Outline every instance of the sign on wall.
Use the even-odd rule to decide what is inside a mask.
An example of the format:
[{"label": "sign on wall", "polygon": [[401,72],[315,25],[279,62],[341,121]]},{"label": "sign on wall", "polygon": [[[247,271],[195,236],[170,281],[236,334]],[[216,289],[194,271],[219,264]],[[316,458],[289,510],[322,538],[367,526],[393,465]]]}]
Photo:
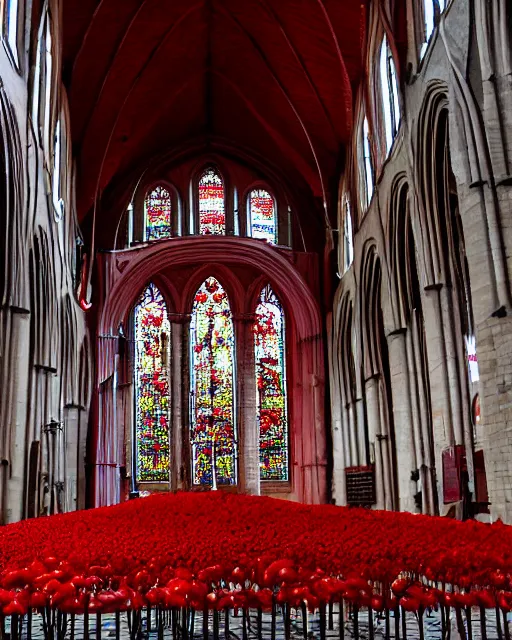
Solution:
[{"label": "sign on wall", "polygon": [[347,504],[353,506],[370,506],[374,505],[376,501],[375,494],[375,475],[373,466],[359,466],[355,467],[347,467],[345,471],[346,475]]}]

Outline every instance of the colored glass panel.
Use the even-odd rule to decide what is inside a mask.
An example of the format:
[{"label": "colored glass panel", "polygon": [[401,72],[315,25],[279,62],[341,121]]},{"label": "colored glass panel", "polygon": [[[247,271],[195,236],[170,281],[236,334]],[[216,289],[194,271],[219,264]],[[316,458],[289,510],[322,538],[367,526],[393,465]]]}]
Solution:
[{"label": "colored glass panel", "polygon": [[258,189],[251,192],[249,198],[251,233],[252,237],[264,239],[271,243],[277,242],[277,229],[274,199],[266,190]]},{"label": "colored glass panel", "polygon": [[225,235],[225,229],[224,185],[221,178],[213,168],[207,168],[203,174],[199,182],[199,223],[200,227],[199,232],[203,235]]},{"label": "colored glass panel", "polygon": [[169,384],[167,370],[170,328],[165,304],[160,291],[151,283],[143,293],[135,310],[135,377],[136,399],[136,459],[137,481],[168,481],[170,465],[169,419]]},{"label": "colored glass panel", "polygon": [[236,434],[234,422],[233,400],[234,384],[233,375],[234,337],[232,317],[227,294],[215,278],[209,277],[195,295],[191,325],[192,370],[191,381],[192,409],[191,431],[192,471],[193,485],[211,485],[211,486],[236,484],[237,479],[236,458]]},{"label": "colored glass panel", "polygon": [[145,202],[146,228],[146,240],[151,241],[171,236],[172,199],[168,190],[161,186],[158,186],[147,194]]},{"label": "colored glass panel", "polygon": [[256,322],[254,327],[255,341],[255,356],[257,388],[259,435],[260,475],[261,481],[287,481],[289,477],[288,450],[288,425],[286,387],[285,352],[285,329],[284,314],[281,303],[268,285],[263,289],[256,311]]}]

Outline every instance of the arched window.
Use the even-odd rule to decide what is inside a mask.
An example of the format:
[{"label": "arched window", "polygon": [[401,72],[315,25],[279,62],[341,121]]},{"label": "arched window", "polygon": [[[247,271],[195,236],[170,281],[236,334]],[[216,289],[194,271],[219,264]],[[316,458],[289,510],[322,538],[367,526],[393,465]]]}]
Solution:
[{"label": "arched window", "polygon": [[18,33],[19,11],[19,0],[5,0],[4,11],[5,12],[3,17],[5,26],[5,33],[9,47],[13,56],[14,60],[17,65],[19,64],[18,49]]},{"label": "arched window", "polygon": [[398,98],[398,86],[395,65],[389,44],[385,35],[381,44],[380,56],[380,79],[382,95],[386,141],[386,150],[388,155],[398,131],[400,120],[400,110]]},{"label": "arched window", "polygon": [[170,329],[165,302],[160,291],[151,283],[143,293],[135,309],[134,318],[135,350],[135,373],[136,412],[135,431],[136,474],[137,482],[168,482],[170,469],[169,406],[169,386],[168,373],[169,351],[169,335]]},{"label": "arched window", "polygon": [[428,44],[438,22],[440,14],[443,12],[446,7],[446,0],[421,0],[423,4],[424,32],[424,37],[420,52],[420,59],[423,57],[428,47]]},{"label": "arched window", "polygon": [[274,199],[268,191],[261,189],[255,189],[250,192],[248,199],[248,203],[250,227],[250,235],[254,238],[259,238],[264,239],[273,244],[277,243],[277,228],[276,211]]},{"label": "arched window", "polygon": [[224,185],[222,179],[213,167],[208,167],[203,173],[199,181],[199,233],[202,235],[225,235],[225,198]]},{"label": "arched window", "polygon": [[145,239],[148,241],[169,237],[171,236],[172,209],[172,200],[170,192],[162,186],[157,186],[146,194],[144,205],[145,221]]},{"label": "arched window", "polygon": [[228,297],[225,291],[215,278],[209,277],[201,286],[195,296],[191,324],[191,360],[192,364],[191,379],[191,429],[192,485],[210,485],[214,489],[219,485],[233,485],[237,483],[236,429],[234,419],[234,335],[232,317]]},{"label": "arched window", "polygon": [[255,355],[259,433],[260,479],[264,481],[288,481],[289,477],[287,397],[286,390],[285,336],[285,321],[282,306],[270,286],[266,286],[261,293],[256,311],[256,320],[254,329],[255,339]]},{"label": "arched window", "polygon": [[44,105],[44,139],[46,152],[49,157],[52,147],[51,143],[52,111],[53,66],[53,50],[52,27],[50,16],[48,13],[46,19],[45,46],[45,82]]},{"label": "arched window", "polygon": [[343,230],[343,272],[346,272],[352,264],[354,255],[353,248],[353,232],[349,197],[347,193],[344,193],[342,200]]},{"label": "arched window", "polygon": [[52,196],[55,214],[56,218],[60,220],[64,213],[64,202],[62,196],[62,134],[61,130],[62,126],[60,117],[56,124],[54,138],[54,154],[52,180]]},{"label": "arched window", "polygon": [[365,182],[364,187],[364,192],[365,196],[364,203],[364,208],[368,207],[372,199],[374,187],[374,174],[369,135],[368,121],[365,115],[362,128],[362,145],[364,165]]}]

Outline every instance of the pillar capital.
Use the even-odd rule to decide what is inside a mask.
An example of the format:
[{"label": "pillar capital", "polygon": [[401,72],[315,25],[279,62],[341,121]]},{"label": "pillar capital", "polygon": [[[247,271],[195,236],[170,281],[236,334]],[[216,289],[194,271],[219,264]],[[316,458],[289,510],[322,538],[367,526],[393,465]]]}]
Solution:
[{"label": "pillar capital", "polygon": [[190,323],[191,319],[191,314],[179,313],[169,313],[168,315],[168,319],[171,325],[172,324],[179,324],[184,325]]}]

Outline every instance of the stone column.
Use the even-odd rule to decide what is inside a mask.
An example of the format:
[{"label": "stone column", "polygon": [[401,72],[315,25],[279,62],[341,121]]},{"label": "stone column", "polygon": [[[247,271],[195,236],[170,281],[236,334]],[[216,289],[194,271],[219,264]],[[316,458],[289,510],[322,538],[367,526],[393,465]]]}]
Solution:
[{"label": "stone column", "polygon": [[234,325],[236,344],[236,384],[238,404],[236,408],[239,472],[239,485],[242,492],[254,495],[259,495],[261,491],[259,461],[259,431],[256,382],[255,355],[253,327],[256,319],[254,314],[242,314],[234,318]]},{"label": "stone column", "polygon": [[11,351],[10,386],[10,396],[7,400],[10,404],[9,421],[3,426],[8,432],[8,454],[11,466],[9,471],[6,489],[7,493],[6,499],[7,521],[12,522],[21,520],[24,514],[25,506],[24,492],[25,472],[25,465],[27,450],[26,428],[27,424],[27,403],[29,396],[29,371],[28,364],[30,360],[30,321],[28,312],[18,309],[13,309],[11,317],[10,347]]},{"label": "stone column", "polygon": [[380,441],[383,436],[381,429],[381,420],[379,404],[378,376],[372,376],[365,381],[365,392],[367,412],[368,436],[371,451],[373,448],[373,457],[370,450],[370,461],[375,463],[376,506],[379,510],[386,508],[386,498],[384,461],[381,454],[381,448]]},{"label": "stone column", "polygon": [[171,406],[171,430],[170,434],[171,448],[171,486],[173,490],[186,488],[189,482],[190,470],[189,424],[190,420],[189,411],[189,373],[190,363],[189,344],[190,314],[170,314],[169,319],[171,327],[171,359],[169,368],[170,374]]},{"label": "stone column", "polygon": [[411,473],[418,467],[416,443],[413,434],[413,426],[415,419],[411,402],[411,372],[406,352],[406,343],[407,339],[406,330],[402,329],[392,333],[387,337],[390,371],[390,375],[393,399],[393,411],[398,467],[397,473],[398,483],[398,506],[401,511],[416,512],[414,497],[416,490],[416,485],[411,479]]}]

